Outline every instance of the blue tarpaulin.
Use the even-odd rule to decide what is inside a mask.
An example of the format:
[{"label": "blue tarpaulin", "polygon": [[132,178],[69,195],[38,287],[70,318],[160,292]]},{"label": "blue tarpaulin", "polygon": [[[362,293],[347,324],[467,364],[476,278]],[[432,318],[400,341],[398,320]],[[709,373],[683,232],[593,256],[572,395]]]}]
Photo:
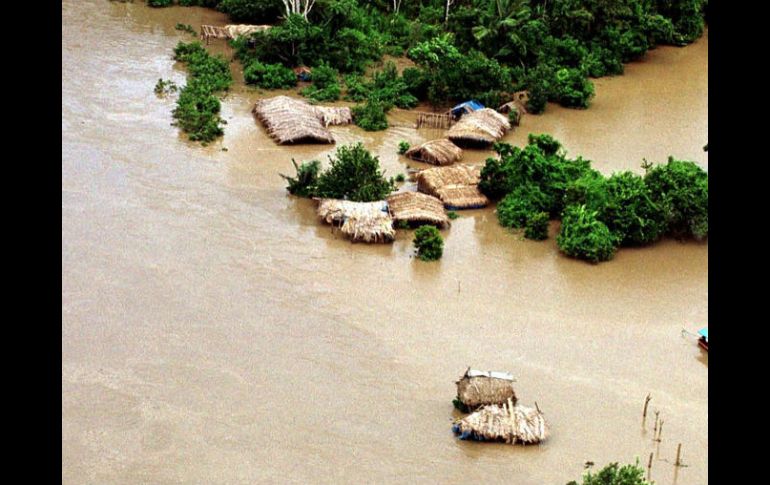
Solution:
[{"label": "blue tarpaulin", "polygon": [[457,105],[451,110],[452,116],[457,116],[467,112],[472,112],[484,108],[484,105],[475,100],[470,100]]},{"label": "blue tarpaulin", "polygon": [[700,329],[698,332],[701,336],[705,338],[706,342],[708,342],[708,327],[707,327]]}]

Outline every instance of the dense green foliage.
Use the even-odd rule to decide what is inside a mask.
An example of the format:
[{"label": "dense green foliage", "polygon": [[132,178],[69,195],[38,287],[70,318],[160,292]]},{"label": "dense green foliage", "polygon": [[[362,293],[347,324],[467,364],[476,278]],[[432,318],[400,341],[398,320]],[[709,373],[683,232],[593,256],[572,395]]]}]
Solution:
[{"label": "dense green foliage", "polygon": [[[400,93],[385,93],[378,99],[397,106],[414,105],[405,95],[439,104],[476,99],[492,107],[509,100],[514,91],[525,89],[530,92],[528,110],[540,113],[549,101],[576,108],[587,108],[595,90],[589,77],[622,74],[624,63],[638,59],[655,46],[663,44],[683,45],[696,39],[703,33],[705,0],[455,0],[449,9],[448,21],[444,22],[446,4],[445,0],[427,0],[405,3],[396,14],[390,2],[355,0],[318,0],[306,17],[294,14],[286,16],[278,0],[210,0],[235,21],[275,24],[273,28],[234,42],[238,57],[246,66],[257,60],[266,64],[280,63],[288,67],[328,65],[342,73],[363,74],[367,67],[382,60],[383,54],[406,55],[418,66],[404,70]],[[362,78],[346,79],[349,99],[361,102],[373,88]]]},{"label": "dense green foliage", "polygon": [[459,218],[459,214],[455,211],[449,211],[448,210],[447,215],[450,220],[454,220],[458,218]]},{"label": "dense green foliage", "polygon": [[398,153],[403,155],[404,154],[410,149],[410,145],[408,142],[404,141],[400,141],[398,145]]},{"label": "dense green foliage", "polygon": [[326,64],[322,64],[312,69],[311,77],[312,85],[305,88],[302,91],[303,96],[306,96],[317,102],[328,101],[337,101],[340,97],[341,89],[338,78],[339,74],[337,70]]},{"label": "dense green foliage", "polygon": [[589,471],[584,476],[581,482],[571,481],[565,485],[654,485],[644,478],[644,470],[637,461],[635,465],[629,464],[621,466],[617,463],[611,463],[595,473]]},{"label": "dense green foliage", "polygon": [[645,163],[645,177],[629,172],[616,173],[606,177],[590,167],[590,161],[581,158],[569,159],[558,141],[547,135],[529,135],[528,144],[524,149],[503,143],[493,145],[500,158],[488,158],[482,170],[479,189],[492,200],[498,200],[497,215],[501,225],[512,228],[525,228],[525,237],[536,239],[547,232],[548,217],[562,218],[562,224],[557,243],[563,252],[571,256],[595,262],[611,259],[618,247],[645,245],[656,241],[666,234],[681,238],[690,237],[701,239],[708,237],[708,174],[694,163],[669,159],[667,164],[654,167]]},{"label": "dense green foliage", "polygon": [[191,25],[187,24],[184,24],[178,23],[175,25],[175,29],[179,31],[185,32],[191,34],[189,35],[197,36],[197,33]]},{"label": "dense green foliage", "polygon": [[166,7],[173,5],[173,0],[147,0],[147,5],[151,7],[159,8]]},{"label": "dense green foliage", "polygon": [[404,174],[402,173],[396,174],[395,181],[401,183],[405,182],[406,178]]},{"label": "dense green foliage", "polygon": [[379,200],[383,199],[392,192],[394,188],[392,183],[384,178],[380,168],[379,159],[373,156],[364,148],[363,144],[359,143],[354,145],[338,147],[334,158],[330,157],[330,167],[319,175],[314,195],[321,197],[343,199],[366,202]]},{"label": "dense green foliage", "polygon": [[708,174],[694,163],[689,161],[679,161],[669,157],[667,164],[649,168],[644,178],[645,185],[649,188],[651,200],[661,208],[666,225],[666,233],[678,238],[693,237],[697,239],[705,239],[708,235]]},{"label": "dense green foliage", "polygon": [[374,99],[369,99],[366,103],[352,107],[352,114],[354,123],[358,126],[367,131],[378,131],[387,129],[389,127],[386,115],[386,105],[381,101]]},{"label": "dense green foliage", "polygon": [[529,216],[526,222],[524,236],[529,239],[538,240],[544,240],[548,238],[549,215],[545,212],[538,212]]},{"label": "dense green foliage", "polygon": [[596,211],[590,211],[583,205],[571,205],[566,208],[562,217],[562,223],[560,231],[557,237],[557,244],[562,251],[569,256],[589,261],[594,263],[611,259],[614,255],[617,248],[616,243],[617,241],[605,224],[598,219]]},{"label": "dense green foliage", "polygon": [[317,189],[316,187],[321,166],[319,161],[315,160],[308,162],[304,162],[299,167],[293,158],[292,163],[296,171],[296,177],[291,177],[281,174],[279,175],[288,182],[287,190],[290,194],[302,197],[311,197],[315,195]]},{"label": "dense green foliage", "polygon": [[281,64],[264,64],[256,60],[244,69],[244,78],[246,83],[253,84],[265,89],[287,89],[296,86],[297,82],[297,78],[292,69],[286,67]]},{"label": "dense green foliage", "polygon": [[232,82],[232,78],[227,60],[220,56],[210,56],[202,45],[198,41],[189,43],[179,42],[174,50],[174,56],[175,60],[185,63],[189,72],[187,85],[182,89],[173,113],[177,125],[181,127],[188,135],[191,140],[207,143],[222,135],[223,131],[221,124],[225,123],[219,115],[220,109],[220,102],[215,93],[228,89]]},{"label": "dense green foliage", "polygon": [[413,242],[415,249],[420,260],[425,261],[432,261],[440,259],[443,254],[443,240],[438,229],[431,225],[425,225],[416,229]]}]

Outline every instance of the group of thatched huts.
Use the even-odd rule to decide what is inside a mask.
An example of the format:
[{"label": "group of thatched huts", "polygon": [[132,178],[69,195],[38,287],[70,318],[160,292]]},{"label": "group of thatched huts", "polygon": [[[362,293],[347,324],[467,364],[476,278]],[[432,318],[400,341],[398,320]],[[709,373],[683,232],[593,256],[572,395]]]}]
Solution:
[{"label": "group of thatched huts", "polygon": [[489,441],[500,441],[511,444],[519,443],[526,444],[539,443],[547,437],[548,431],[543,415],[537,407],[533,409],[519,404],[513,387],[514,377],[507,373],[478,371],[469,368],[457,383],[457,397],[454,402],[455,407],[470,414],[455,421],[452,427],[454,433],[464,440]]}]

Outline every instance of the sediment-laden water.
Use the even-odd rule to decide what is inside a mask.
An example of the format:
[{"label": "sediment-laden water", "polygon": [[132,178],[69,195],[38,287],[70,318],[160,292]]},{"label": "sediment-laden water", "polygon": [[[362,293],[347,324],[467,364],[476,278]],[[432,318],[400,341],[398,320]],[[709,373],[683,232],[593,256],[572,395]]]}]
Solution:
[{"label": "sediment-laden water", "polygon": [[[563,484],[582,475],[584,462],[643,461],[656,451],[652,477],[658,483],[707,484],[708,361],[692,340],[680,337],[682,327],[692,331],[708,323],[708,245],[668,240],[647,248],[620,250],[613,261],[595,266],[561,256],[553,238],[541,243],[525,240],[499,226],[492,209],[467,211],[445,233],[445,253],[441,262],[429,264],[412,259],[411,232],[401,230],[394,245],[351,244],[316,221],[310,201],[288,197],[278,173],[292,173],[291,158],[326,160],[334,146],[280,147],[271,141],[249,113],[260,93],[238,86],[223,101],[226,135],[208,148],[191,143],[170,124],[174,98],[160,99],[152,92],[158,77],[184,83],[185,71],[170,58],[175,42],[193,38],[174,29],[175,24],[227,23],[223,14],[199,8],[148,9],[142,2],[64,1],[62,9],[62,470],[64,483],[415,483],[513,482],[526,485]],[[627,65],[625,76],[596,80],[597,95],[590,110],[567,110],[551,104],[543,116],[527,116],[507,140],[523,146],[528,132],[548,132],[564,143],[569,153],[591,159],[602,172],[640,168],[643,157],[660,164],[669,154],[707,166],[707,35],[690,47],[652,50],[642,62]],[[550,425],[552,437],[540,446],[519,447],[458,441],[452,434],[454,382],[468,366],[513,372],[521,403],[540,406]],[[404,127],[369,134],[355,127],[332,128],[339,145],[359,140],[378,155],[389,176],[406,170],[406,161],[397,155],[398,141],[420,142],[435,134]],[[641,412],[646,394],[664,422],[661,444],[652,442],[652,420],[642,429]],[[678,442],[687,468],[672,467]],[[470,151],[465,161],[482,161],[490,152]],[[396,114],[391,120],[408,122],[409,114]],[[222,52],[221,41],[214,41],[211,51]]]}]

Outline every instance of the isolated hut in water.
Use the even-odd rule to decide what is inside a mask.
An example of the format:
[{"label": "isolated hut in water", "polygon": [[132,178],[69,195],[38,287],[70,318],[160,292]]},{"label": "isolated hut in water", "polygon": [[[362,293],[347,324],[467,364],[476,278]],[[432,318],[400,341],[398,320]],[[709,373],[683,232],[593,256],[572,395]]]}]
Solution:
[{"label": "isolated hut in water", "polygon": [[484,108],[465,115],[455,124],[448,131],[447,136],[451,141],[460,146],[486,146],[501,139],[511,127],[507,117],[489,108]]},{"label": "isolated hut in water", "polygon": [[395,237],[395,231],[393,227],[393,220],[388,211],[388,205],[386,201],[366,202],[357,202],[334,199],[318,199],[317,215],[326,223],[339,226],[342,233],[354,241],[361,241],[369,243],[376,242],[392,242]]},{"label": "isolated hut in water", "polygon": [[388,208],[394,221],[404,221],[410,224],[410,226],[416,225],[431,224],[443,229],[450,227],[450,221],[445,212],[443,204],[440,200],[432,196],[416,192],[401,192],[387,197]]},{"label": "isolated hut in water", "polygon": [[457,381],[457,393],[456,406],[462,410],[473,410],[481,406],[493,404],[501,405],[510,400],[514,405],[518,401],[513,387],[514,379],[511,374],[504,372],[481,371],[468,368],[462,378]]},{"label": "isolated hut in water", "polygon": [[440,166],[452,164],[462,159],[462,150],[453,143],[447,139],[437,139],[412,147],[405,152],[405,156],[417,161]]},{"label": "isolated hut in water", "polygon": [[351,119],[349,108],[314,107],[303,101],[285,96],[278,96],[273,98],[263,99],[256,102],[253,113],[265,127],[267,134],[280,144],[315,143],[335,143],[332,133],[325,127],[331,124],[342,124],[349,123]]},{"label": "isolated hut in water", "polygon": [[478,190],[481,168],[477,166],[463,165],[453,165],[455,166],[430,168],[419,172],[416,177],[419,191],[431,195],[440,199],[446,208],[452,210],[477,208],[484,207],[489,204],[489,199]]},{"label": "isolated hut in water", "polygon": [[502,441],[510,444],[521,443],[526,444],[539,443],[547,437],[547,430],[545,420],[542,413],[538,409],[534,409],[520,405],[514,405],[510,399],[501,405],[491,405],[485,406],[471,414],[455,422],[452,428],[454,433],[462,439],[469,439],[481,441]]}]

